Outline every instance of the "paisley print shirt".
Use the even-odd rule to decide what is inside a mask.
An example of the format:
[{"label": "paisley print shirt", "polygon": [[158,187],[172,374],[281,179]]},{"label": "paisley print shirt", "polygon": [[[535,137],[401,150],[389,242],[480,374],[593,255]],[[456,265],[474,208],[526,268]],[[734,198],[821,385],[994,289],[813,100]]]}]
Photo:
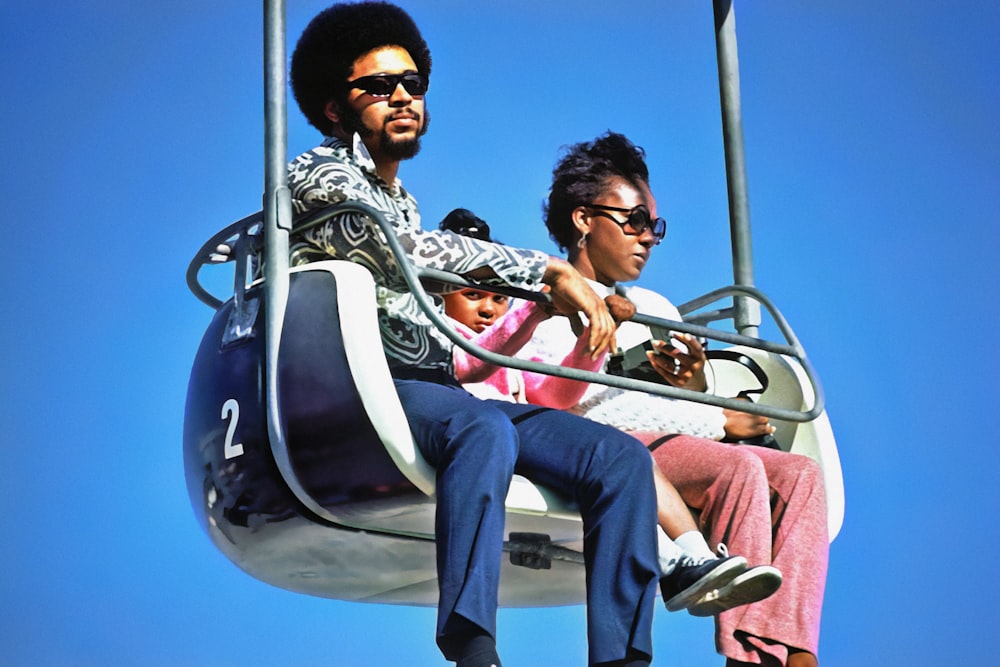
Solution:
[{"label": "paisley print shirt", "polygon": [[[538,291],[549,258],[545,253],[502,246],[447,232],[422,230],[416,201],[398,182],[389,184],[376,174],[375,165],[358,135],[354,135],[352,145],[336,138],[328,138],[319,146],[297,157],[289,163],[289,185],[296,215],[348,200],[363,202],[382,212],[394,228],[410,260],[416,265],[463,274],[489,267],[497,277],[483,282],[498,283]],[[346,259],[360,263],[371,271],[376,283],[378,314],[383,344],[391,369],[406,367],[442,371],[452,374],[452,344],[419,309],[406,284],[376,225],[360,214],[344,214],[321,224],[294,232],[290,239],[290,259],[293,266],[326,259]]]}]

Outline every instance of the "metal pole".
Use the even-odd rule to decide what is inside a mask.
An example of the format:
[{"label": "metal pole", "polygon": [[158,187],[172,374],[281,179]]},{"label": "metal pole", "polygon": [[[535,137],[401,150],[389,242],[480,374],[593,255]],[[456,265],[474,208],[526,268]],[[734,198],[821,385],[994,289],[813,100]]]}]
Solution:
[{"label": "metal pole", "polygon": [[287,304],[289,280],[288,271],[288,235],[291,225],[292,214],[290,194],[287,185],[286,77],[285,72],[286,47],[285,42],[285,0],[264,0],[264,108],[265,124],[263,213],[264,217],[265,334],[265,400],[271,450],[279,449],[278,455],[284,456],[285,441],[279,407],[277,380],[277,362],[281,336],[281,329]]},{"label": "metal pole", "polygon": [[[740,99],[739,71],[734,13],[731,0],[713,0],[716,34],[717,56],[730,219],[734,281],[736,285],[752,287],[754,283],[751,233]],[[754,302],[743,297],[734,297],[734,324],[737,331],[744,335],[756,337],[760,318],[760,306]]]}]

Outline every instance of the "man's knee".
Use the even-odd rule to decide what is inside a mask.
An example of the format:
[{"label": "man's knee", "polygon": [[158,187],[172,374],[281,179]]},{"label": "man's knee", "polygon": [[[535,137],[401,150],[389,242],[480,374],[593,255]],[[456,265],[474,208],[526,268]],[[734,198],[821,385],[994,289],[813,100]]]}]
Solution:
[{"label": "man's knee", "polygon": [[468,449],[469,455],[485,462],[489,462],[494,466],[504,465],[512,472],[519,453],[519,437],[515,427],[506,415],[484,403],[481,410],[477,410],[474,414],[457,415],[449,435],[462,441],[462,446]]},{"label": "man's knee", "polygon": [[457,387],[438,386],[431,383],[409,383],[399,392],[416,444],[426,458],[440,469],[460,457],[471,462],[489,462],[492,469],[512,469],[519,449],[518,435],[509,417],[491,405],[471,396]]},{"label": "man's knee", "polygon": [[647,475],[652,479],[654,462],[649,451],[642,442],[631,436],[609,427],[602,442],[605,452],[606,469],[625,480],[635,480]]}]

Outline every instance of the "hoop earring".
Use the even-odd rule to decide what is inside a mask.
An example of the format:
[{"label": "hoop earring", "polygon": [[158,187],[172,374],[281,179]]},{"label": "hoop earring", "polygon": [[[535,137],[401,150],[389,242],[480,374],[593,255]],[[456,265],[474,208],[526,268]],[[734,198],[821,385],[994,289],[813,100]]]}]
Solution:
[{"label": "hoop earring", "polygon": [[587,239],[587,234],[585,231],[581,236],[576,245],[579,249],[583,249],[586,245]]}]

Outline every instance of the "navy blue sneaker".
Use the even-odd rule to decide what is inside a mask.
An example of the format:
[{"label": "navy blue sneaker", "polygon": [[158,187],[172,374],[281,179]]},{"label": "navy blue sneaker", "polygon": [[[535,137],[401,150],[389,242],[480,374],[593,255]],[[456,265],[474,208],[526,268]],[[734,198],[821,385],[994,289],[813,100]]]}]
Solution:
[{"label": "navy blue sneaker", "polygon": [[687,607],[687,611],[694,616],[712,616],[737,606],[745,605],[765,599],[777,591],[782,583],[782,573],[772,565],[751,567],[723,586],[709,592]]},{"label": "navy blue sneaker", "polygon": [[685,609],[705,597],[722,589],[747,570],[747,560],[741,556],[729,556],[724,545],[719,544],[720,558],[698,561],[680,561],[670,574],[666,575],[660,579],[661,594],[667,609],[673,611]]}]

